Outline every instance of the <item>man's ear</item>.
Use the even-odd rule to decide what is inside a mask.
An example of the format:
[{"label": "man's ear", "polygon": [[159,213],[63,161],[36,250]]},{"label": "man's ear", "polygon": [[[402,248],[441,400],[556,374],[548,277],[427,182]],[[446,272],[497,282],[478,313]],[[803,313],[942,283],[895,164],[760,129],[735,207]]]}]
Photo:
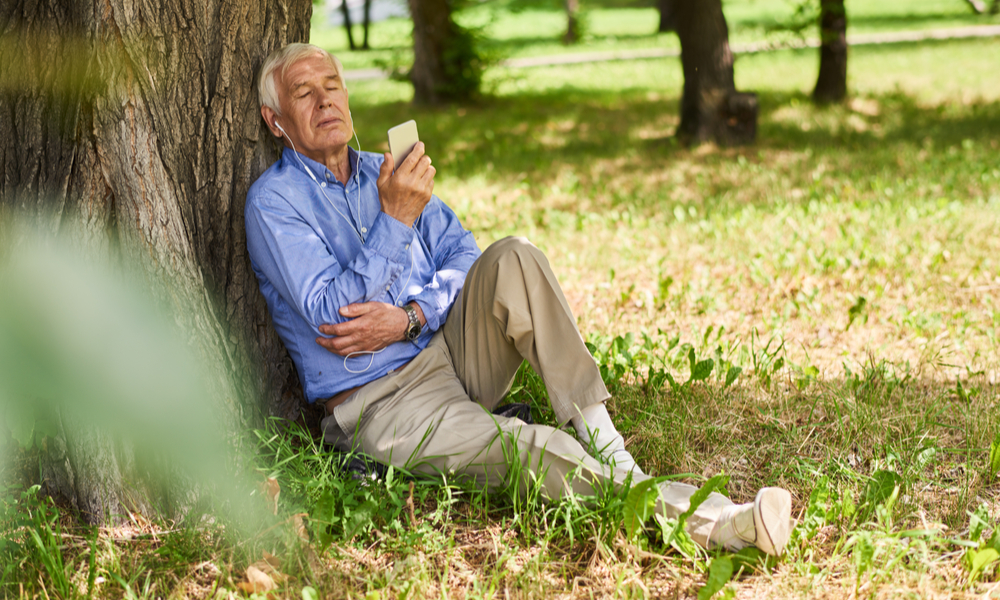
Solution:
[{"label": "man's ear", "polygon": [[261,106],[261,115],[271,133],[275,136],[279,138],[283,137],[284,134],[279,130],[275,124],[277,117],[277,115],[274,110],[267,106]]}]

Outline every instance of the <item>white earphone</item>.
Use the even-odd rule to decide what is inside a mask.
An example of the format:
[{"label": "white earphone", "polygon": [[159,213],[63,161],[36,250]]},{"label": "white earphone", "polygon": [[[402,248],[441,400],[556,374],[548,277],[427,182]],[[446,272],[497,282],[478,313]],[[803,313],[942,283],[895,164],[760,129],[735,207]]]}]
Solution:
[{"label": "white earphone", "polygon": [[[335,210],[351,227],[356,232],[363,245],[366,241],[363,233],[368,230],[362,225],[360,231],[351,220],[339,210],[334,202],[326,193],[324,185],[319,182],[314,174],[300,158],[292,140],[282,126],[275,120],[273,125],[283,133],[291,145],[296,158],[310,177],[319,187],[321,192]],[[373,366],[375,354],[382,352],[385,348],[375,351],[360,351],[351,353],[344,357],[344,369],[351,373],[358,374],[366,372]],[[348,360],[359,354],[371,354],[369,363],[365,368],[358,370],[351,369],[348,365]],[[361,146],[355,129],[353,133],[358,146],[358,158],[355,169],[355,176],[358,187],[358,210],[359,220],[361,216],[360,187],[360,162]],[[411,264],[407,278],[403,285],[403,293],[408,285],[413,269],[413,250],[411,246],[410,251]],[[349,109],[349,115],[352,121],[352,131],[353,129],[353,116]]]},{"label": "white earphone", "polygon": [[[320,188],[321,192],[335,210],[351,227],[356,232],[363,245],[365,241],[364,233],[368,230],[363,224],[360,229],[345,215],[337,208],[335,203],[330,199],[325,190],[325,185],[320,183],[314,174],[300,158],[293,142],[279,122],[275,119],[274,124],[285,136],[291,145],[296,158],[310,177]],[[354,172],[357,186],[358,186],[357,200],[358,206],[358,218],[362,219],[360,196],[360,163],[361,147],[355,131],[355,139],[358,144],[358,156]]]}]

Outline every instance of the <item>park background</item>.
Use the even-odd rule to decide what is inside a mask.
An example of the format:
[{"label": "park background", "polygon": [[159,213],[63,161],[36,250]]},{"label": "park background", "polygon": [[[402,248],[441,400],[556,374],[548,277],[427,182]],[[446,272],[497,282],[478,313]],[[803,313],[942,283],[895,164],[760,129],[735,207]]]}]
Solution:
[{"label": "park background", "polygon": [[[722,473],[726,492],[743,502],[764,484],[792,489],[799,525],[785,558],[763,565],[757,557],[700,552],[670,535],[676,523],[634,524],[641,496],[623,494],[559,503],[402,476],[366,485],[334,476],[331,459],[307,428],[260,427],[252,461],[254,472],[282,490],[258,492],[275,504],[263,526],[235,537],[220,519],[167,520],[150,513],[88,529],[66,508],[14,483],[3,495],[2,590],[9,597],[224,597],[253,589],[250,567],[267,575],[281,597],[709,597],[998,597],[1000,435],[997,389],[1000,270],[1000,38],[990,37],[892,42],[892,35],[999,25],[1000,17],[974,13],[962,0],[847,3],[848,34],[890,40],[850,46],[847,99],[818,106],[811,98],[818,62],[815,26],[795,31],[795,4],[766,0],[725,2],[730,44],[754,50],[736,54],[735,88],[758,94],[757,140],[748,145],[684,144],[675,137],[684,78],[677,56],[517,67],[502,62],[593,53],[680,50],[676,34],[656,33],[657,9],[620,3],[582,5],[580,41],[563,45],[566,18],[561,6],[486,3],[462,9],[456,19],[475,30],[492,61],[476,98],[456,105],[414,106],[411,83],[372,75],[413,61],[408,19],[372,23],[369,51],[349,51],[345,32],[314,15],[309,39],[339,55],[345,66],[359,138],[365,150],[384,151],[386,129],[414,117],[438,171],[435,192],[453,208],[482,247],[506,235],[526,235],[548,255],[613,394],[610,409],[644,470],[700,483]],[[541,381],[525,370],[510,397],[534,405],[536,420],[548,420]]]}]

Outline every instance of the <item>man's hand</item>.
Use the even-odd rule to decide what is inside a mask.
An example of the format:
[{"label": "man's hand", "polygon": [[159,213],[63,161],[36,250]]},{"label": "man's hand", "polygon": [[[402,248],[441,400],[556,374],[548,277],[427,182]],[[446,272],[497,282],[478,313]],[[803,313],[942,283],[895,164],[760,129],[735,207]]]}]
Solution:
[{"label": "man's hand", "polygon": [[407,226],[411,226],[430,200],[433,189],[436,171],[431,164],[431,159],[424,152],[425,147],[423,142],[418,142],[408,156],[393,173],[394,164],[391,153],[385,153],[377,184],[382,211]]},{"label": "man's hand", "polygon": [[341,315],[350,319],[338,324],[325,324],[318,327],[321,333],[330,337],[320,337],[316,339],[317,343],[333,353],[343,356],[356,352],[375,352],[404,339],[409,320],[404,310],[392,304],[377,302],[367,302],[344,306],[339,311]]}]

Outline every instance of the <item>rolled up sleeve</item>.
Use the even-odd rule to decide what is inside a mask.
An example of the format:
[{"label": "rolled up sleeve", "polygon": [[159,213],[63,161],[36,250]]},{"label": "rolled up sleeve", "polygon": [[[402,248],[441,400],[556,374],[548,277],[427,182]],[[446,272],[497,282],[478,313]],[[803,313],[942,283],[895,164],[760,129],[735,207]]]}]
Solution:
[{"label": "rolled up sleeve", "polygon": [[[284,301],[296,310],[317,333],[319,325],[337,323],[346,320],[338,313],[341,307],[354,303],[372,301],[383,295],[399,277],[410,260],[408,248],[414,237],[414,231],[392,218],[380,213],[369,228],[367,238],[352,260],[340,261],[313,226],[285,199],[274,193],[265,193],[250,199],[247,205],[246,220],[248,249],[256,267],[262,272]],[[355,232],[344,227],[332,235],[355,236]],[[339,246],[351,244],[353,240],[340,240]]]}]

